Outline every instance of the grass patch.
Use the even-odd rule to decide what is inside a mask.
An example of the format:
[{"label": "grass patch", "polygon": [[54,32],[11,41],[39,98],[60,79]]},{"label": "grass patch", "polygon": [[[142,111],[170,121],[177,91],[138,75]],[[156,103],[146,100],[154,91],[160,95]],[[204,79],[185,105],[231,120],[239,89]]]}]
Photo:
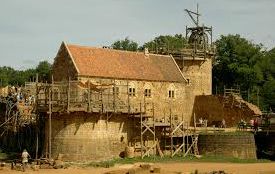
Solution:
[{"label": "grass patch", "polygon": [[18,153],[10,152],[6,152],[8,153],[1,151],[0,152],[0,161],[7,161],[15,159],[19,158],[18,157]]},{"label": "grass patch", "polygon": [[5,153],[0,152],[0,160],[6,160],[8,157],[9,156]]},{"label": "grass patch", "polygon": [[130,158],[123,158],[125,159],[120,158],[106,161],[98,162],[92,162],[82,165],[82,167],[102,167],[107,168],[112,167],[116,164],[133,164],[138,162],[153,163],[157,163],[176,162],[213,162],[232,163],[266,163],[271,162],[270,160],[260,159],[259,160],[255,159],[242,159],[230,157],[218,156],[202,156],[201,158],[197,158],[193,156],[188,156],[184,157],[180,156],[174,156],[172,159],[170,156],[166,156],[162,158],[158,156],[152,156],[150,157],[146,157],[142,159],[140,158],[142,157]]},{"label": "grass patch", "polygon": [[199,134],[202,135],[226,135],[224,136],[229,135],[236,136],[249,135],[253,135],[253,134],[252,132],[240,131],[229,132],[219,131],[212,132],[204,131],[203,131]]},{"label": "grass patch", "polygon": [[202,156],[202,158],[193,158],[192,161],[201,162],[214,162],[231,163],[262,163],[271,162],[270,160],[260,159],[243,159],[231,157],[220,156],[216,156],[212,155],[214,156],[208,155],[210,156]]}]

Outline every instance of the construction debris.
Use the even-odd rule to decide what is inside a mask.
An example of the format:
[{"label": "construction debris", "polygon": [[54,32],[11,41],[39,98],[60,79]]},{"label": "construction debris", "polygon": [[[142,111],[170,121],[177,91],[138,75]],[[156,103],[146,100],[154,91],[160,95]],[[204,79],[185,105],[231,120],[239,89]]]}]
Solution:
[{"label": "construction debris", "polygon": [[195,100],[194,109],[197,118],[200,118],[207,119],[207,124],[208,126],[223,127],[223,118],[226,125],[226,127],[237,127],[238,123],[242,120],[244,120],[248,122],[256,116],[262,115],[260,109],[256,106],[244,100],[239,96],[235,95],[202,95],[200,96],[196,96]]}]

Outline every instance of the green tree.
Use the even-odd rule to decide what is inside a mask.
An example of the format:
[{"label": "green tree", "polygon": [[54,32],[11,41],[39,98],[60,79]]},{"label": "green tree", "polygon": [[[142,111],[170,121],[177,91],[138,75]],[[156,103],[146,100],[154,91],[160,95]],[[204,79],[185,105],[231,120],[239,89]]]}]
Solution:
[{"label": "green tree", "polygon": [[241,87],[241,89],[247,89],[251,88],[256,85],[263,80],[262,77],[262,72],[256,62],[263,60],[262,46],[253,43],[249,41],[244,38],[240,37],[240,35],[226,35],[228,36],[223,36],[218,40],[216,41],[217,51],[217,56],[213,66],[213,77],[214,85],[221,87],[222,89],[224,85],[228,87],[237,86],[237,85]]},{"label": "green tree", "polygon": [[16,72],[13,68],[5,66],[1,67],[0,68],[0,82],[2,86],[6,86],[6,85],[10,84],[11,78],[15,76],[15,72]]},{"label": "green tree", "polygon": [[261,94],[263,98],[263,106],[266,110],[270,110],[271,109],[274,113],[275,111],[275,80],[273,79],[265,82],[261,91]]},{"label": "green tree", "polygon": [[145,43],[140,49],[148,48],[149,51],[162,54],[169,54],[169,53],[178,51],[185,47],[186,43],[187,43],[185,38],[180,34],[177,34],[173,36],[171,35],[161,35],[148,42]]},{"label": "green tree", "polygon": [[113,49],[122,50],[133,51],[137,51],[138,49],[138,45],[135,41],[131,40],[127,37],[123,40],[119,40],[113,43],[112,46]]},{"label": "green tree", "polygon": [[34,81],[36,77],[36,69],[31,68],[24,71],[24,77],[25,81]]},{"label": "green tree", "polygon": [[36,74],[38,74],[40,81],[46,81],[50,82],[51,78],[51,65],[49,62],[45,61],[41,61],[35,69],[31,68],[26,70],[16,70],[10,67],[5,66],[1,67],[0,68],[0,84],[1,86],[12,85],[16,85],[21,86],[25,84],[25,82],[34,80],[36,76]]},{"label": "green tree", "polygon": [[275,48],[274,48],[269,51],[265,52],[265,55],[263,59],[257,63],[257,67],[262,71],[262,77],[265,81],[269,81],[275,78]]},{"label": "green tree", "polygon": [[265,55],[263,59],[257,63],[257,66],[260,70],[261,71],[263,80],[261,84],[260,83],[261,87],[260,93],[262,102],[261,103],[263,107],[266,110],[273,109],[271,110],[275,111],[275,48],[274,48],[269,51],[265,52]]},{"label": "green tree", "polygon": [[51,80],[51,70],[52,66],[49,62],[45,61],[41,61],[36,68],[36,74],[37,72],[40,80],[41,81],[45,81],[43,82],[47,81],[50,82]]}]

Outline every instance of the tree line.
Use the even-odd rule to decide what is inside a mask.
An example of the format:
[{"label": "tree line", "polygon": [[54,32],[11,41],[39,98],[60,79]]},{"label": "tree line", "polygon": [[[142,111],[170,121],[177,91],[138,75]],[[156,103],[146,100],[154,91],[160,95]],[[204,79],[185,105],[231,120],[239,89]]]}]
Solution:
[{"label": "tree line", "polygon": [[[262,110],[270,111],[271,110],[275,111],[275,48],[268,50],[265,49],[262,44],[254,43],[238,35],[221,35],[219,39],[217,39],[215,43],[217,52],[214,60],[213,61],[213,94],[222,94],[224,88],[239,88],[244,99],[257,105],[259,105]],[[133,51],[141,51],[147,48],[152,52],[162,54],[178,51],[185,47],[187,43],[186,39],[180,33],[175,35],[161,35],[141,45],[127,37],[127,38],[115,41],[111,46],[113,49]],[[50,81],[51,77],[51,65],[48,61],[43,61],[38,64],[38,67],[25,70],[16,70],[10,67],[0,67],[0,84],[3,86],[10,84],[11,85],[23,85],[25,81],[29,81],[35,78],[38,73],[40,81]]]},{"label": "tree line", "polygon": [[45,82],[47,81],[49,82],[51,78],[51,67],[52,65],[47,61],[41,61],[35,68],[31,68],[24,70],[17,70],[11,67],[7,66],[0,67],[0,86],[5,86],[10,85],[17,86],[21,86],[25,84],[25,82],[32,81],[34,81],[36,77],[37,73],[39,77],[39,81]]}]

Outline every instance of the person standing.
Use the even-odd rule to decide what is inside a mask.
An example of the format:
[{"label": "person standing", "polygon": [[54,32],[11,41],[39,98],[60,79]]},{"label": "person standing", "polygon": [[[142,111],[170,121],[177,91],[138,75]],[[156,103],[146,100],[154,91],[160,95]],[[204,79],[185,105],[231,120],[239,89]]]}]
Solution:
[{"label": "person standing", "polygon": [[28,162],[28,158],[32,158],[31,157],[25,148],[22,153],[22,159],[23,173],[25,170]]},{"label": "person standing", "polygon": [[224,118],[222,121],[222,125],[221,126],[222,128],[226,128],[226,122]]}]

